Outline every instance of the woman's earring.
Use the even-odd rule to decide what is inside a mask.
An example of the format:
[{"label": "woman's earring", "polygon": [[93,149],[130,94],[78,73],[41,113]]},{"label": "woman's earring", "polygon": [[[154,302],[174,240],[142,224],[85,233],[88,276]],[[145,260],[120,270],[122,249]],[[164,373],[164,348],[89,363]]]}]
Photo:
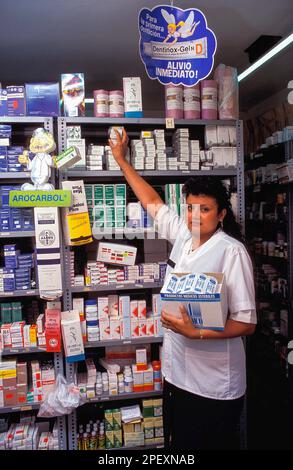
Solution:
[{"label": "woman's earring", "polygon": [[223,220],[221,220],[220,223],[221,228],[223,231]]}]

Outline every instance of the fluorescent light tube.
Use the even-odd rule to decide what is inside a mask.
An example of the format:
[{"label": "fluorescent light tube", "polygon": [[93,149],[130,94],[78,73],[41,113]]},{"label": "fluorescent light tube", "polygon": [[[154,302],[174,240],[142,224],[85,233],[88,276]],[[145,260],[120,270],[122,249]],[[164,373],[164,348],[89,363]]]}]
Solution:
[{"label": "fluorescent light tube", "polygon": [[293,33],[287,37],[280,42],[248,68],[238,75],[238,82],[239,82],[255,71],[257,69],[281,51],[286,47],[290,45],[293,41]]}]

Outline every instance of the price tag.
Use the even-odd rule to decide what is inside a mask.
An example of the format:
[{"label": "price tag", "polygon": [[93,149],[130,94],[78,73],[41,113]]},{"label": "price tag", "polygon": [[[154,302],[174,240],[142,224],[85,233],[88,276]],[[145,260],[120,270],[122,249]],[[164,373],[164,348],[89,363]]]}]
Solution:
[{"label": "price tag", "polygon": [[190,170],[182,170],[182,173],[187,174],[191,173],[190,172]]},{"label": "price tag", "polygon": [[123,341],[123,343],[124,345],[129,344],[131,344],[131,340],[127,340],[129,341]]},{"label": "price tag", "polygon": [[175,125],[174,118],[166,118],[166,128],[169,129],[174,129],[175,127]]},{"label": "price tag", "polygon": [[25,407],[21,407],[21,411],[28,411],[32,410],[32,406],[23,406]]},{"label": "price tag", "polygon": [[0,236],[3,237],[9,237],[13,234],[10,232],[0,232]]}]

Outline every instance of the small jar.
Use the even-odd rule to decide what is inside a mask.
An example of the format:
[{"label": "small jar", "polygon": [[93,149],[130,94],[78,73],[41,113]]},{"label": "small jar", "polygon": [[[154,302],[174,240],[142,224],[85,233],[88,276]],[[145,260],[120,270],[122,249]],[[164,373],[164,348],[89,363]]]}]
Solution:
[{"label": "small jar", "polygon": [[94,116],[97,117],[109,117],[109,92],[105,90],[101,89],[102,90],[94,90]]},{"label": "small jar", "polygon": [[114,90],[109,92],[109,114],[110,118],[123,118],[124,116],[124,95],[122,90]]}]

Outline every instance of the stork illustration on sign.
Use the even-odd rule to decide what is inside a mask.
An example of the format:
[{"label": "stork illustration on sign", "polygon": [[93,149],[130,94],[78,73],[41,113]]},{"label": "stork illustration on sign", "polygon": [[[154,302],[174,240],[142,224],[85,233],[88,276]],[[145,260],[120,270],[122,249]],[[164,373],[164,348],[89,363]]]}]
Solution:
[{"label": "stork illustration on sign", "polygon": [[177,42],[180,37],[185,38],[192,36],[194,32],[196,27],[200,24],[200,22],[194,23],[194,12],[192,11],[189,15],[185,22],[181,20],[177,25],[175,18],[173,14],[169,14],[165,9],[161,9],[161,13],[168,25],[167,30],[168,28],[168,34],[163,42],[166,43],[173,36],[174,40],[168,44],[173,44]]}]

